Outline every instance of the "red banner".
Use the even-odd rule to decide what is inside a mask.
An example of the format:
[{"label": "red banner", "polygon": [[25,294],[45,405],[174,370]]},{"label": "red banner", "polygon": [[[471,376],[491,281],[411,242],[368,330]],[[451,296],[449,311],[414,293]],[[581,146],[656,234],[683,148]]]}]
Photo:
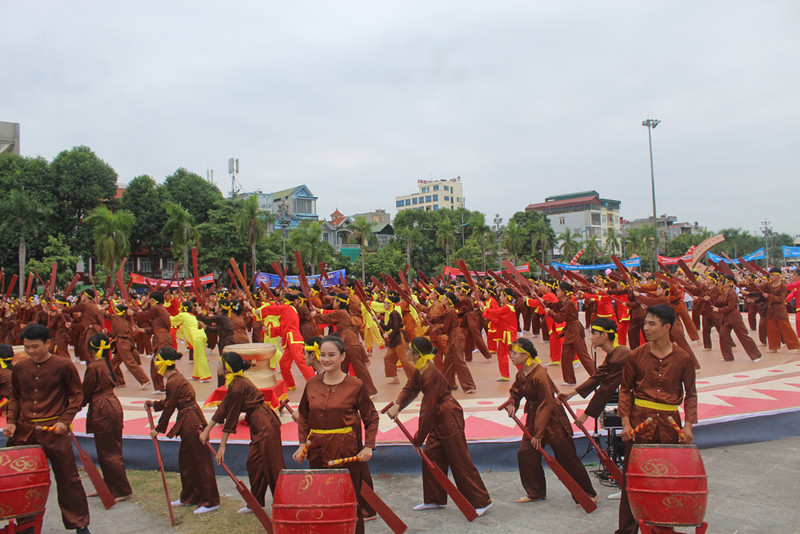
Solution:
[{"label": "red banner", "polygon": [[691,262],[693,255],[691,254],[687,254],[680,257],[670,257],[658,255],[658,260],[665,265],[673,265],[678,263],[681,259],[687,262]]},{"label": "red banner", "polygon": [[[462,270],[446,266],[444,268],[444,276],[463,276]],[[524,265],[516,267],[517,271],[522,273],[525,272],[530,272],[530,267],[529,263],[524,264]],[[486,272],[474,271],[470,271],[470,275],[476,275],[485,276],[488,274]]]},{"label": "red banner", "polygon": [[[176,288],[181,287],[188,288],[192,287],[194,282],[192,279],[171,281],[166,279],[157,279],[151,278],[135,273],[130,274],[132,284],[137,284],[160,288],[167,288],[165,287]],[[211,273],[200,277],[200,284],[203,285],[213,283],[215,279],[214,273]]]}]

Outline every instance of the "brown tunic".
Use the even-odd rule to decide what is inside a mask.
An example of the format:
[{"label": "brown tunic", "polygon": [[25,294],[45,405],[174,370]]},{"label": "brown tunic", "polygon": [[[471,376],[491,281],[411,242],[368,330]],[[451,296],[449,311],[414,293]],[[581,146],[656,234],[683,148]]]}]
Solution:
[{"label": "brown tunic", "polygon": [[574,389],[585,399],[593,390],[595,393],[584,412],[591,417],[596,418],[602,413],[604,407],[620,385],[624,366],[631,351],[627,347],[620,345],[607,355],[603,362],[598,368],[595,374]]}]

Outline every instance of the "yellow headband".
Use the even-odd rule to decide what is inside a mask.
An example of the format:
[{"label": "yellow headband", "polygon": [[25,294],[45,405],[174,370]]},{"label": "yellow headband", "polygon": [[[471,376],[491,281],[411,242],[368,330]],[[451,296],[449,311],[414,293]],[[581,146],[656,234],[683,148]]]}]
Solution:
[{"label": "yellow headband", "polygon": [[168,368],[175,366],[176,362],[175,360],[169,360],[162,358],[161,354],[155,354],[155,364],[158,374],[163,376]]},{"label": "yellow headband", "polygon": [[0,369],[7,369],[8,367],[7,361],[10,362],[12,361],[13,355],[12,358],[2,359],[0,359]]},{"label": "yellow headband", "polygon": [[238,376],[244,377],[245,375],[243,370],[238,371],[234,372],[228,363],[224,358],[220,358],[226,370],[225,380],[226,384],[226,387],[230,385],[234,378]]},{"label": "yellow headband", "polygon": [[349,304],[349,298],[344,298],[344,299],[337,296],[336,299],[343,303],[348,304]]},{"label": "yellow headband", "polygon": [[69,304],[68,301],[64,301],[57,299],[56,298],[55,303],[62,305],[67,305]]},{"label": "yellow headband", "polygon": [[111,348],[111,343],[104,340],[103,339],[98,347],[90,343],[90,346],[94,349],[96,349],[96,359],[102,359],[103,351]]},{"label": "yellow headband", "polygon": [[304,344],[304,351],[314,353],[315,356],[318,361],[320,358],[320,348],[319,344],[315,342],[313,345]]},{"label": "yellow headband", "polygon": [[[428,363],[433,360],[435,354],[426,354],[424,355],[420,354],[414,365],[416,369],[421,371]],[[416,353],[416,348],[415,351]]]},{"label": "yellow headband", "polygon": [[531,366],[535,364],[539,365],[541,362],[538,357],[534,357],[526,350],[521,346],[517,344],[513,344],[510,349],[515,352],[528,354],[528,357],[525,363],[526,366]]},{"label": "yellow headband", "polygon": [[613,341],[612,344],[613,348],[618,346],[618,340],[617,331],[612,329],[607,329],[594,325],[592,325],[591,329],[599,332],[603,332],[609,334],[613,333],[615,336]]}]

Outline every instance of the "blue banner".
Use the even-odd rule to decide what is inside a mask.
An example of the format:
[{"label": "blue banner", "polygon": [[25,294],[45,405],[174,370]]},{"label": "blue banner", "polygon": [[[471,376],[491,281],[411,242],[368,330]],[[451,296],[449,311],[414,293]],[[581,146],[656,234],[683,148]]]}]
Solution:
[{"label": "blue banner", "polygon": [[782,246],[783,254],[783,258],[800,258],[800,246]]},{"label": "blue banner", "polygon": [[[275,274],[260,272],[256,278],[256,285],[259,287],[262,281],[272,289],[280,285],[280,277]],[[332,284],[339,285],[342,281],[346,281],[346,269],[332,271],[327,273]],[[306,276],[310,287],[314,287],[318,278],[325,287],[329,285],[321,275],[315,275],[311,276]],[[286,281],[289,286],[299,286],[299,276],[286,276]]]},{"label": "blue banner", "polygon": [[[551,266],[555,268],[560,268],[566,270],[595,270],[616,269],[616,265],[613,263],[589,265],[577,265],[558,263],[552,262]],[[641,263],[641,258],[630,259],[622,261],[623,265],[628,268],[639,267]]]},{"label": "blue banner", "polygon": [[[743,256],[743,259],[748,262],[754,260],[764,259],[766,256],[764,247],[763,247],[747,255]],[[716,263],[723,261],[727,263],[732,263],[724,258],[715,254],[708,252],[707,254],[708,258]],[[738,259],[732,259],[733,263],[737,264],[739,263]]]}]

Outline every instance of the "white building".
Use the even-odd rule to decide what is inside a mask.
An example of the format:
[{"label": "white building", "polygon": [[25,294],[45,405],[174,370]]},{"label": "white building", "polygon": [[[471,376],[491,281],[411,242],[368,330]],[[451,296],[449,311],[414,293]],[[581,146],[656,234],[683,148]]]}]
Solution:
[{"label": "white building", "polygon": [[457,209],[465,206],[460,175],[452,179],[428,180],[418,180],[418,192],[411,194],[396,197],[396,208],[398,212],[408,209],[423,211],[436,211],[440,209]]}]

